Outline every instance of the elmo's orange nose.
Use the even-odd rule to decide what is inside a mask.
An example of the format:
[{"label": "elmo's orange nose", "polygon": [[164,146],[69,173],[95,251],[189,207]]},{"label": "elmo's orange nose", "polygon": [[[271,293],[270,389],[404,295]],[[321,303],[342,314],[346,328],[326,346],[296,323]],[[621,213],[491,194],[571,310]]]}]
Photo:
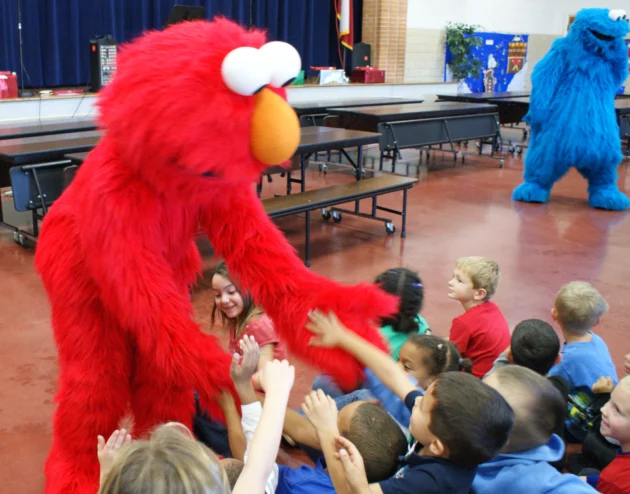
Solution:
[{"label": "elmo's orange nose", "polygon": [[250,144],[252,153],[257,160],[267,165],[281,164],[293,156],[300,142],[300,130],[299,121],[295,112],[283,98],[271,90],[265,88],[255,96],[255,108],[252,119],[251,126]]}]

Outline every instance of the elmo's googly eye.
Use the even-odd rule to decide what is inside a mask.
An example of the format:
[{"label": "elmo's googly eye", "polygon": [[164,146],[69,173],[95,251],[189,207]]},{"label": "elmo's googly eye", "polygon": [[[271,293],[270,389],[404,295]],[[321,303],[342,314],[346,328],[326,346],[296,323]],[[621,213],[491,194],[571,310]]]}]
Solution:
[{"label": "elmo's googly eye", "polygon": [[251,96],[266,86],[271,82],[271,76],[272,70],[265,56],[261,56],[260,50],[250,47],[241,47],[233,50],[224,58],[221,69],[222,76],[225,83],[233,92],[245,96]]},{"label": "elmo's googly eye", "polygon": [[627,14],[624,10],[620,9],[609,10],[609,18],[614,21],[625,20],[627,19]]},{"label": "elmo's googly eye", "polygon": [[271,85],[278,88],[283,87],[291,83],[298,75],[301,69],[301,59],[299,54],[295,48],[287,43],[275,41],[266,44],[260,48],[260,52],[264,55],[271,70]]}]

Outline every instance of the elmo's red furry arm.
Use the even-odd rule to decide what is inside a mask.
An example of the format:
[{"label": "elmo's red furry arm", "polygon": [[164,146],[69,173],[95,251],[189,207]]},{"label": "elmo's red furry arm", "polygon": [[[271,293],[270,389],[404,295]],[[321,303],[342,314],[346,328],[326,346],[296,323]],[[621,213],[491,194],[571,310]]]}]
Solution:
[{"label": "elmo's red furry arm", "polygon": [[222,184],[221,190],[202,212],[203,225],[217,254],[224,259],[231,274],[273,320],[281,335],[294,353],[333,375],[342,387],[349,389],[356,385],[362,374],[362,368],[356,360],[342,350],[317,348],[309,346],[311,334],[305,327],[309,311],[318,308],[324,311],[334,311],[343,323],[364,338],[382,349],[386,347],[377,329],[378,318],[394,313],[397,308],[397,299],[383,292],[375,286],[367,283],[351,286],[344,286],[315,274],[305,267],[283,235],[268,217],[250,184]]},{"label": "elmo's red furry arm", "polygon": [[155,367],[154,375],[197,391],[204,406],[221,415],[214,401],[222,389],[233,390],[229,372],[231,358],[221,348],[216,338],[202,333],[192,318],[193,310],[189,295],[174,274],[163,254],[165,250],[160,213],[165,206],[149,186],[141,182],[121,178],[121,184],[105,184],[110,190],[106,201],[92,201],[99,210],[85,216],[91,220],[84,230],[83,242],[90,255],[85,258],[90,273],[100,290],[100,296],[105,306],[132,335],[131,339],[145,362]]}]

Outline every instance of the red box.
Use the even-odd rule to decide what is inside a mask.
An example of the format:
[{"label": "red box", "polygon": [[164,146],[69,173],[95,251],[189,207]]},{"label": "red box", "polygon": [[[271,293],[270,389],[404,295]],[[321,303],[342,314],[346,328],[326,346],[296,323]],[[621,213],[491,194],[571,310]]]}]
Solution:
[{"label": "red box", "polygon": [[17,77],[15,73],[5,71],[5,72],[0,71],[0,99],[17,98],[18,96]]},{"label": "red box", "polygon": [[385,83],[385,71],[376,68],[368,67],[360,67],[352,70],[351,75],[351,82],[356,83]]}]

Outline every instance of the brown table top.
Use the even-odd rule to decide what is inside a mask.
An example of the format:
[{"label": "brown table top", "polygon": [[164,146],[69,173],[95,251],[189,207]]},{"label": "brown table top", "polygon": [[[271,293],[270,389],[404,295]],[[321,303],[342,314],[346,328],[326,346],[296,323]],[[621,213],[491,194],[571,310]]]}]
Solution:
[{"label": "brown table top", "polygon": [[514,104],[529,105],[530,101],[530,97],[529,96],[525,97],[502,98],[489,100],[489,102],[497,105],[502,104]]},{"label": "brown table top", "polygon": [[530,96],[530,91],[507,91],[505,92],[493,92],[471,93],[466,93],[450,95],[437,95],[439,100],[452,101],[475,102],[483,102],[496,99],[526,97]]},{"label": "brown table top", "polygon": [[445,101],[432,103],[401,105],[397,106],[393,105],[387,106],[347,108],[331,109],[329,113],[344,116],[353,116],[366,119],[385,122],[385,121],[406,120],[475,114],[496,112],[496,106],[491,104],[477,103],[466,103]]},{"label": "brown table top", "polygon": [[[619,114],[623,114],[630,113],[630,98],[619,98],[614,100],[615,111]],[[526,105],[530,104],[530,97],[520,97],[518,98],[505,98],[491,101],[494,103],[499,105],[505,103],[509,103]]]},{"label": "brown table top", "polygon": [[73,133],[11,139],[0,141],[0,162],[12,165],[28,164],[50,160],[61,159],[65,155],[70,153],[89,150],[96,146],[100,139],[103,133],[100,131],[86,131]]},{"label": "brown table top", "polygon": [[79,132],[86,132],[96,130],[98,127],[96,122],[90,118],[76,118],[74,119],[54,120],[38,122],[26,122],[0,125],[0,140],[43,136]]},{"label": "brown table top", "polygon": [[300,144],[296,152],[296,155],[330,150],[370,144],[378,142],[380,137],[378,133],[360,131],[337,128],[321,127],[306,127],[305,129],[311,129],[306,133],[302,133]]},{"label": "brown table top", "polygon": [[300,115],[310,114],[320,112],[325,112],[329,109],[334,108],[361,107],[372,106],[393,105],[412,104],[422,103],[424,101],[419,98],[378,98],[376,99],[338,100],[332,101],[319,101],[303,103],[296,103],[291,105],[294,110]]},{"label": "brown table top", "polygon": [[[376,133],[351,130],[328,127],[303,127],[301,130],[301,141],[296,154],[297,155],[329,150],[375,143],[379,140],[380,134]],[[75,153],[69,153],[64,156],[75,164],[81,164],[85,159],[89,153],[87,152],[79,152]],[[0,147],[0,155],[2,151]]]}]

